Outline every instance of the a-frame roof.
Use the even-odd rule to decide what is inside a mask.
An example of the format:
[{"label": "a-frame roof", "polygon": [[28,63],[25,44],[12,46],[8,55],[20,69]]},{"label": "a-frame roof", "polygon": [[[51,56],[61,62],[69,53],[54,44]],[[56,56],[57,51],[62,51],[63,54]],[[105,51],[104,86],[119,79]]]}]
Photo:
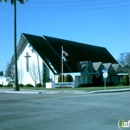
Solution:
[{"label": "a-frame roof", "polygon": [[102,62],[94,62],[93,65],[95,71],[97,71],[100,67],[102,64]]},{"label": "a-frame roof", "polygon": [[115,72],[122,72],[122,67],[118,64],[112,64],[112,66]]},{"label": "a-frame roof", "polygon": [[110,63],[103,63],[103,66],[107,69],[109,69],[110,68],[112,64]]},{"label": "a-frame roof", "polygon": [[[67,62],[64,62],[64,71],[65,73],[72,72],[78,72],[78,70],[77,63],[83,61],[101,62],[106,63],[117,63],[117,62],[114,58],[109,52],[106,48],[97,46],[90,45],[72,41],[66,40],[61,39],[47,36],[37,36],[23,33],[23,35],[26,39],[32,46],[46,63],[49,67],[49,61],[51,64],[58,73],[62,72],[61,71],[61,46],[63,45],[64,50],[70,55],[65,58],[67,58]],[[54,72],[53,69],[52,71]]]},{"label": "a-frame roof", "polygon": [[83,72],[90,73],[94,72],[94,69],[91,61],[82,61],[78,63],[77,64],[77,65],[79,72]]}]

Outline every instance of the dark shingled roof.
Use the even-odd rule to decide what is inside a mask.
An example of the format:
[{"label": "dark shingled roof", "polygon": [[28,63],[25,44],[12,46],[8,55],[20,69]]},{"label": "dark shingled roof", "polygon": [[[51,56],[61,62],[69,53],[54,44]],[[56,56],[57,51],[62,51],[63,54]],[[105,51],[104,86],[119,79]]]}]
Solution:
[{"label": "dark shingled roof", "polygon": [[[61,73],[61,46],[63,45],[64,50],[70,55],[66,57],[67,61],[68,62],[64,62],[64,73],[71,72],[78,72],[78,70],[77,63],[81,61],[90,61],[94,62],[113,63],[117,63],[117,62],[114,58],[108,51],[106,48],[97,46],[90,45],[72,41],[55,38],[47,36],[42,36],[44,37],[32,35],[23,33],[23,34],[28,41],[41,57],[46,63],[49,67],[49,61],[58,73]],[[52,70],[54,73],[53,69]]]}]

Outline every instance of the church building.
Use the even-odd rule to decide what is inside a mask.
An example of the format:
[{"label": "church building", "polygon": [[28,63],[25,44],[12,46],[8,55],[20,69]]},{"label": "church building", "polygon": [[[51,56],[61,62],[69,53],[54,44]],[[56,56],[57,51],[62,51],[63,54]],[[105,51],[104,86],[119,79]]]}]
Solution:
[{"label": "church building", "polygon": [[[27,84],[31,84],[35,86],[38,83],[44,84],[45,79],[46,80],[56,83],[58,82],[58,77],[60,74],[62,70],[61,68],[62,64],[62,58],[64,59],[63,62],[63,75],[65,76],[69,74],[73,77],[74,87],[78,87],[78,84],[82,83],[87,84],[92,84],[98,82],[96,81],[101,82],[103,81],[102,74],[102,69],[105,69],[104,68],[108,70],[108,77],[107,82],[109,82],[114,81],[111,79],[112,75],[116,75],[116,70],[112,67],[119,64],[118,63],[106,48],[87,44],[57,38],[46,36],[39,36],[28,34],[22,33],[17,48],[17,53],[18,59],[17,57],[18,71],[18,75],[19,83],[21,83],[25,85]],[[10,70],[14,65],[14,57],[13,55],[6,75],[7,76],[9,76]],[[61,47],[63,47],[63,49],[61,52]]]}]

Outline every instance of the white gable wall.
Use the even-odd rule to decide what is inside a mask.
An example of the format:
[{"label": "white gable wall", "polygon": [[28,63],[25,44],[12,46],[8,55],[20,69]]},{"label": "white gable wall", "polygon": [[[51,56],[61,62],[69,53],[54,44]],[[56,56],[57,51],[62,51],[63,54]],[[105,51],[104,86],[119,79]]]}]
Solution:
[{"label": "white gable wall", "polygon": [[[35,83],[32,78],[31,76],[31,72],[34,78],[34,73],[32,72],[35,72],[37,77],[37,83],[40,83],[40,80],[42,84],[43,80],[42,82],[43,78],[43,62],[40,56],[38,55],[37,57],[37,53],[33,50],[32,52],[32,47],[28,46],[30,45],[28,43],[27,45],[21,54],[18,58],[18,71],[19,83],[25,84],[23,85],[30,84],[35,85]],[[30,57],[28,58],[29,60],[29,71],[27,71],[27,65],[25,55],[26,57],[26,54],[27,52]],[[52,78],[53,81],[54,79],[54,75],[50,70],[49,72],[50,78]],[[39,71],[38,70],[38,60],[39,62]],[[39,72],[40,70],[40,75],[39,75],[38,71]]]},{"label": "white gable wall", "polygon": [[30,75],[29,71],[26,70],[26,57],[25,59],[26,53],[30,54],[28,55],[32,57],[27,58],[29,59],[29,70],[30,68],[30,64],[31,66],[33,62],[36,67],[37,65],[36,60],[37,62],[36,54],[32,52],[31,48],[32,50],[32,48],[28,46],[30,44],[27,44],[27,45],[21,54],[18,58],[18,73],[19,83],[26,84],[30,84],[35,85],[35,84]]}]

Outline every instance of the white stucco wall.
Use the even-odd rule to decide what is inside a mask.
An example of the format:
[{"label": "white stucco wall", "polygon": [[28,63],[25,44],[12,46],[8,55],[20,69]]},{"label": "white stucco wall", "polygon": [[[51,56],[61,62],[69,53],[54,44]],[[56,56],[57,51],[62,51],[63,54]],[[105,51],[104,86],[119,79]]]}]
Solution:
[{"label": "white stucco wall", "polygon": [[[31,76],[31,73],[34,69],[35,66],[36,72],[38,72],[38,60],[39,62],[40,78],[39,77],[39,72],[38,74],[38,78],[37,83],[40,83],[40,80],[42,84],[43,82],[43,64],[44,62],[38,54],[37,56],[37,54],[29,44],[27,44],[27,45],[19,56],[18,59],[18,71],[19,83],[25,84],[23,85],[30,84],[35,85],[35,84]],[[27,51],[30,57],[28,58],[29,60],[29,71],[26,70],[26,58],[25,58]],[[50,77],[48,78],[52,79],[53,82],[54,80],[54,76],[53,72],[49,69],[49,75]]]},{"label": "white stucco wall", "polygon": [[18,73],[19,83],[27,84],[31,84],[34,85],[35,84],[30,75],[29,71],[26,70],[26,58],[25,57],[27,52],[28,52],[29,56],[32,56],[28,58],[29,60],[29,70],[31,65],[32,65],[33,62],[36,67],[37,65],[36,60],[37,62],[36,54],[32,52],[31,48],[32,50],[32,48],[27,45],[21,54],[18,58]]},{"label": "white stucco wall", "polygon": [[[32,52],[32,47],[28,46],[30,45],[28,43],[27,45],[21,54],[19,55],[18,60],[18,71],[19,83],[25,84],[23,85],[30,84],[35,85],[35,84],[32,78],[30,73],[34,70],[34,66],[37,72],[38,72],[38,59],[39,61],[40,77],[40,79],[39,78],[39,73],[38,76],[37,84],[38,82],[39,84],[41,79],[41,84],[42,83],[43,77],[43,61],[40,57],[39,55],[37,58],[37,54],[34,49]],[[29,71],[26,70],[26,58],[25,58],[27,51],[30,57],[29,58]],[[49,74],[50,72],[49,76],[50,74],[50,78],[54,80],[54,75],[50,70]]]}]

